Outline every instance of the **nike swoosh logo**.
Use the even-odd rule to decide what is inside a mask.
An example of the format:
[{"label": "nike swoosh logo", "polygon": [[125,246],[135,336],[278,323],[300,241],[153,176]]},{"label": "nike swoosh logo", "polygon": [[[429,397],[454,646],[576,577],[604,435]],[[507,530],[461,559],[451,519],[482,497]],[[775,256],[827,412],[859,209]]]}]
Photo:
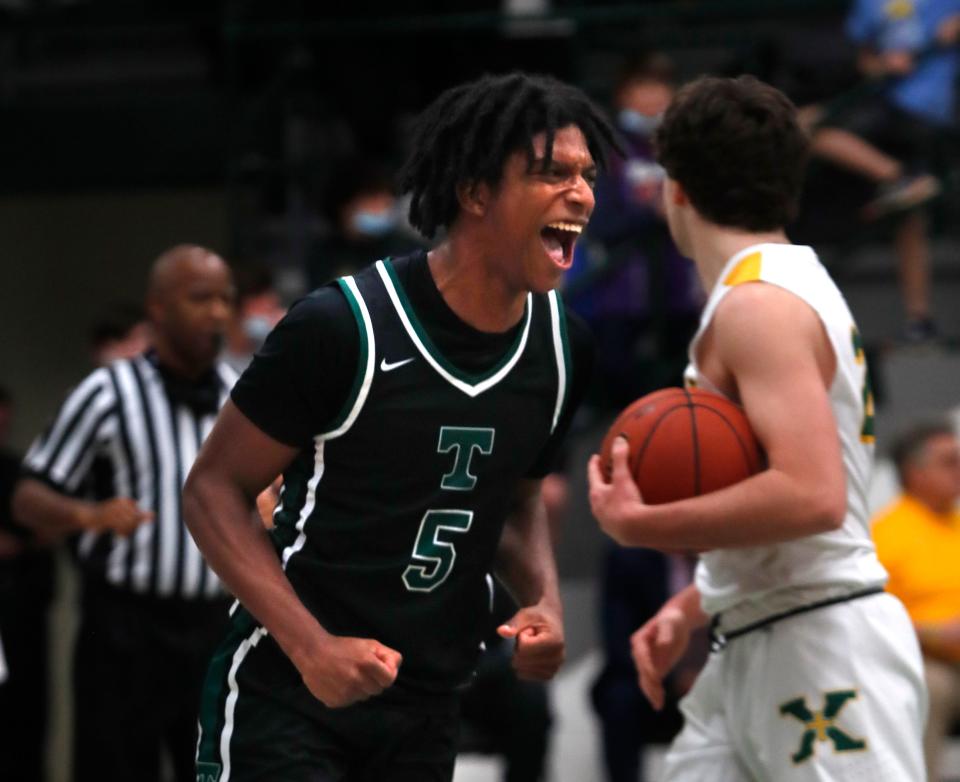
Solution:
[{"label": "nike swoosh logo", "polygon": [[415,360],[413,357],[395,362],[388,363],[385,358],[381,361],[380,368],[382,372],[388,372],[407,364]]}]

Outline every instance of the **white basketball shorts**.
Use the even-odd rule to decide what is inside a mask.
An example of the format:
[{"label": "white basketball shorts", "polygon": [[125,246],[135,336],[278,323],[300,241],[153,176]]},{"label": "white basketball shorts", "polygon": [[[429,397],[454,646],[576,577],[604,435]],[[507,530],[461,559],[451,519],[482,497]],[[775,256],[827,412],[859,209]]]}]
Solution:
[{"label": "white basketball shorts", "polygon": [[666,756],[664,782],[923,782],[926,778],[921,743],[928,704],[921,658],[913,627],[900,601],[883,592],[786,618],[729,641],[722,650],[713,654],[681,706],[686,723]]}]

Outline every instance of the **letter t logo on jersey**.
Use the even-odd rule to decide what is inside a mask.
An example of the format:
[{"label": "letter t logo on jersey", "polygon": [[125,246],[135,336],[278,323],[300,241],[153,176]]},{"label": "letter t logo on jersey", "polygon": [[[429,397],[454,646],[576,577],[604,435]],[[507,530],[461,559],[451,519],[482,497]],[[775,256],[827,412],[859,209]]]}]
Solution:
[{"label": "letter t logo on jersey", "polygon": [[476,486],[477,478],[470,470],[473,455],[477,451],[484,455],[490,455],[493,449],[495,430],[491,428],[462,427],[442,426],[440,432],[438,447],[438,453],[456,453],[452,470],[442,476],[441,489],[457,491],[470,491]]}]

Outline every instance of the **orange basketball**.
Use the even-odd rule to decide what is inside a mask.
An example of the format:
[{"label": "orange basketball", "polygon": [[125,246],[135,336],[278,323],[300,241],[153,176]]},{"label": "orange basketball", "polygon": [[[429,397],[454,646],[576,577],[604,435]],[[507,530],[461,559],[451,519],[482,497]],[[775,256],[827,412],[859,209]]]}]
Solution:
[{"label": "orange basketball", "polygon": [[602,467],[608,477],[612,468],[610,452],[615,437],[623,435],[629,442],[628,464],[646,503],[658,504],[692,497],[720,489],[743,480],[761,469],[762,459],[760,446],[741,407],[721,395],[697,389],[669,388],[648,394],[629,405],[618,417],[605,436],[601,450]]}]

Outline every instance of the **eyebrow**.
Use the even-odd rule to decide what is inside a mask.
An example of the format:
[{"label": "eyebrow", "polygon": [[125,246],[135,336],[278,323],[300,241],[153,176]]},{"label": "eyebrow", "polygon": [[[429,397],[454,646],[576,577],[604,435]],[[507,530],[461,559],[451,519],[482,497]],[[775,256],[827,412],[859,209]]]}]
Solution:
[{"label": "eyebrow", "polygon": [[[545,171],[549,167],[555,166],[559,168],[568,169],[576,167],[577,164],[558,160],[554,157],[549,158],[549,160],[545,157],[535,157],[532,162],[531,171]],[[591,160],[591,162],[582,168],[585,173],[598,172],[598,166],[596,162]]]}]

